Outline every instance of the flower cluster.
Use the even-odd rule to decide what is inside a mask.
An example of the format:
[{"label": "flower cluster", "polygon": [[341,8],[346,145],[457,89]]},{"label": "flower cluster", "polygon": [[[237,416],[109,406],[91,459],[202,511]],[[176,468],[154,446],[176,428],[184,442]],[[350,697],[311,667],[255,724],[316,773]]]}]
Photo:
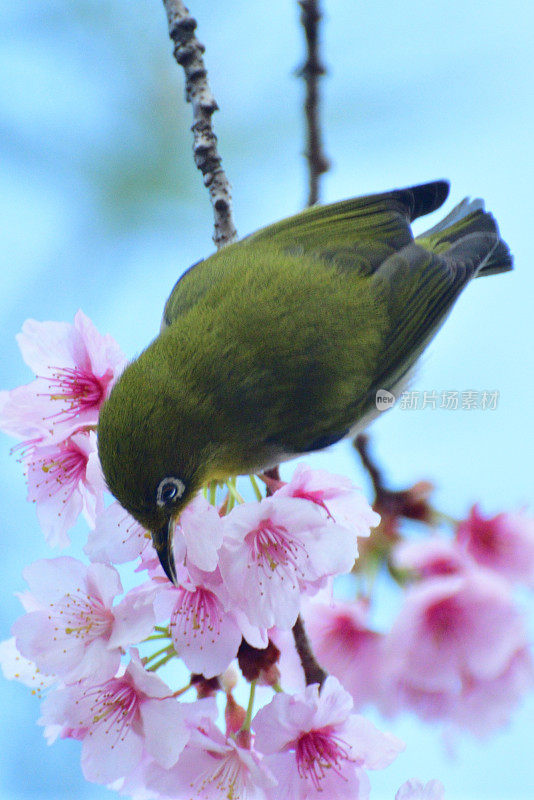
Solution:
[{"label": "flower cluster", "polygon": [[467,519],[455,524],[454,536],[449,538],[433,534],[425,539],[396,541],[389,553],[389,564],[403,591],[400,607],[387,632],[374,630],[371,624],[369,598],[363,600],[309,604],[306,620],[314,648],[322,664],[344,684],[359,709],[373,703],[387,716],[410,710],[425,720],[442,721],[452,730],[464,729],[482,738],[507,723],[513,709],[528,691],[534,689],[534,663],[524,615],[513,591],[516,582],[531,586],[534,578],[534,521],[522,513],[500,514],[494,518],[484,518],[476,506]]},{"label": "flower cluster", "polygon": [[97,457],[95,432],[100,408],[125,364],[125,360],[117,344],[109,335],[103,337],[82,311],[78,311],[73,324],[27,320],[17,338],[23,358],[36,376],[32,382],[13,390],[0,392],[0,429],[22,440],[17,447],[26,468],[28,483],[28,500],[36,503],[38,520],[50,546],[66,547],[69,543],[68,531],[72,528],[81,512],[92,526],[98,511],[103,509],[104,483]]},{"label": "flower cluster", "polygon": [[[41,560],[24,569],[28,590],[19,596],[27,613],[13,625],[14,644],[0,657],[7,672],[14,675],[13,660],[21,657],[49,682],[40,721],[50,742],[59,736],[82,741],[82,766],[86,779],[110,785],[119,782],[121,791],[136,794],[147,789],[162,797],[183,797],[195,785],[195,797],[243,796],[278,797],[289,767],[273,759],[277,751],[262,732],[276,724],[272,715],[283,712],[282,699],[308,711],[308,716],[278,748],[286,753],[290,742],[294,742],[294,795],[307,797],[319,792],[333,775],[338,797],[367,797],[368,785],[365,769],[386,766],[403,747],[397,739],[380,733],[368,722],[350,713],[354,702],[334,677],[327,680],[320,694],[318,684],[308,688],[302,698],[282,694],[273,699],[271,717],[263,713],[235,729],[228,718],[225,735],[217,728],[217,707],[209,697],[186,703],[154,672],[161,664],[179,656],[192,673],[203,675],[203,682],[224,673],[246,642],[253,652],[267,650],[271,629],[291,630],[300,612],[301,596],[313,596],[333,575],[350,571],[357,556],[357,537],[367,535],[378,520],[360,492],[343,479],[321,474],[324,490],[315,489],[316,474],[300,465],[292,482],[257,502],[239,502],[224,514],[201,494],[187,507],[173,536],[179,586],[169,583],[144,532],[114,504],[98,515],[85,549],[92,561],[88,566],[70,556]],[[139,558],[139,569],[148,573],[145,581],[125,594],[113,558],[118,562]],[[141,660],[137,647],[149,640],[166,646]],[[336,502],[353,511],[353,523],[348,513],[334,518]],[[134,775],[130,765],[143,764]]]},{"label": "flower cluster", "polygon": [[[6,677],[29,684],[43,700],[41,722],[48,742],[67,737],[80,741],[85,778],[135,798],[265,800],[304,799],[365,800],[369,794],[368,770],[387,768],[404,746],[356,712],[372,702],[388,715],[410,707],[426,718],[443,718],[481,734],[505,721],[512,705],[533,684],[533,669],[522,618],[511,592],[511,581],[534,582],[534,527],[525,515],[501,515],[486,521],[477,508],[457,527],[455,540],[431,538],[420,543],[402,543],[391,508],[381,519],[350,480],[299,464],[288,483],[266,474],[250,480],[257,499],[245,502],[234,479],[205,489],[184,510],[172,536],[178,585],[171,584],[160,565],[149,534],[107,495],[95,448],[98,414],[125,362],[117,345],[78,311],[73,324],[27,322],[18,340],[24,357],[37,376],[31,384],[0,393],[0,427],[17,438],[28,481],[28,499],[36,503],[38,519],[49,545],[64,547],[80,513],[90,527],[84,549],[89,564],[68,556],[39,560],[23,570],[27,588],[19,596],[25,612],[13,625],[13,638],[0,644],[0,663]],[[386,562],[405,592],[401,610],[388,633],[373,630],[371,594],[342,602],[333,598],[333,578],[350,572],[355,581]],[[318,662],[332,674],[313,683],[301,665],[292,634],[304,618]],[[397,800],[443,800],[443,787],[436,780],[424,785],[414,779],[399,788]],[[429,523],[428,485],[403,497],[406,514]],[[234,699],[236,661],[251,689],[247,710]],[[272,687],[272,700],[255,712],[255,685]],[[179,684],[166,667],[178,664],[192,676]],[[137,583],[125,593],[122,573],[129,562]]]}]

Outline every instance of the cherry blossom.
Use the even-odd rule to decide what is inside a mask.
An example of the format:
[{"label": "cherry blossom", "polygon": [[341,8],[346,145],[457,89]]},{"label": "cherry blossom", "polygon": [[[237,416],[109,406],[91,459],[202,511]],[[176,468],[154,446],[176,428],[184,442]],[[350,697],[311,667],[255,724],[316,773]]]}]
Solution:
[{"label": "cherry blossom", "polygon": [[360,708],[368,703],[376,701],[381,691],[384,655],[383,650],[384,635],[370,629],[368,623],[368,604],[361,601],[352,603],[336,601],[329,604],[312,602],[306,605],[305,620],[315,656],[323,668],[338,678],[346,690],[351,694],[355,708]]},{"label": "cherry blossom", "polygon": [[304,499],[314,503],[323,508],[327,515],[338,523],[345,525],[355,530],[359,537],[368,537],[370,533],[369,529],[378,525],[380,521],[380,517],[370,506],[361,490],[353,485],[349,479],[343,476],[334,475],[324,470],[310,468],[307,464],[300,463],[296,468],[290,481],[282,485],[275,493],[277,497],[287,496]]},{"label": "cherry blossom", "polygon": [[5,678],[9,680],[15,680],[31,688],[33,693],[38,694],[54,684],[56,677],[52,675],[46,675],[39,670],[34,662],[24,657],[17,648],[16,644],[15,637],[0,642],[0,667]]},{"label": "cherry blossom", "polygon": [[96,515],[103,506],[104,482],[99,464],[96,446],[96,436],[93,432],[85,433],[81,432],[60,443],[40,446],[27,461],[28,493],[28,500],[36,503],[37,515],[47,542],[52,546],[66,547],[70,542],[67,532],[73,527],[82,511],[90,524],[94,523]]},{"label": "cherry blossom", "polygon": [[100,334],[87,316],[78,310],[73,323],[26,321],[17,339],[24,360],[37,376],[32,383],[0,394],[0,427],[17,436],[28,437],[28,431],[35,427],[54,442],[67,438],[80,428],[96,425],[100,406],[109,394],[113,384],[125,364],[125,359],[113,337]]},{"label": "cherry blossom", "polygon": [[228,597],[219,574],[204,575],[204,581],[195,582],[191,576],[184,578],[180,586],[176,587],[170,585],[158,593],[154,603],[157,617],[170,618],[170,631],[175,650],[190,670],[210,678],[222,673],[236,656],[242,636],[240,628],[234,615],[226,610],[223,600]]},{"label": "cherry blossom", "polygon": [[502,513],[490,518],[484,517],[480,512],[479,507],[475,504],[468,518],[459,524],[456,535],[457,540],[480,565],[499,573],[508,579],[514,581],[522,581],[534,587],[534,518],[522,512]]},{"label": "cherry blossom", "polygon": [[159,796],[174,798],[195,798],[195,800],[221,800],[227,798],[234,800],[269,800],[278,796],[277,782],[262,758],[251,745],[249,736],[238,734],[236,738],[224,736],[211,720],[207,720],[203,725],[192,734],[189,742],[175,766],[170,770],[164,770],[155,762],[146,771],[146,784],[149,789],[157,790]]},{"label": "cherry blossom", "polygon": [[137,591],[113,607],[113,599],[123,590],[118,574],[113,567],[100,564],[86,565],[69,556],[40,560],[25,568],[23,573],[31,591],[20,596],[28,613],[17,620],[13,627],[18,650],[26,657],[32,660],[43,673],[60,676],[66,684],[90,677],[93,681],[104,680],[115,675],[120,663],[122,648],[138,641],[151,633],[154,623],[152,603],[135,603]]},{"label": "cherry blossom", "polygon": [[265,762],[280,783],[273,796],[280,800],[310,800],[326,797],[336,800],[362,800],[369,795],[369,781],[365,769],[382,769],[392,762],[404,746],[396,737],[380,732],[371,722],[353,712],[353,701],[334,676],[329,676],[320,691],[317,683],[307,687],[304,692],[294,695],[278,694],[265,706],[258,711],[253,721],[256,749],[265,754]]},{"label": "cherry blossom", "polygon": [[153,632],[155,622],[154,599],[159,590],[159,586],[151,581],[146,581],[130,589],[119,602],[114,605],[112,609],[114,620],[113,628],[109,640],[109,647],[125,648],[142,641]]},{"label": "cherry blossom", "polygon": [[147,788],[146,783],[146,777],[148,770],[157,763],[145,750],[137,763],[133,764],[126,775],[108,784],[107,788],[129,798],[129,800],[160,800],[161,795]]},{"label": "cherry blossom", "polygon": [[0,429],[9,435],[22,440],[13,448],[14,452],[19,451],[23,457],[29,453],[33,453],[35,449],[44,441],[49,439],[51,432],[45,417],[46,410],[36,414],[36,397],[31,384],[27,386],[22,386],[10,391],[0,390]]},{"label": "cherry blossom", "polygon": [[459,574],[474,566],[473,561],[459,545],[453,540],[433,536],[425,539],[409,540],[397,544],[392,553],[392,559],[394,564],[398,569],[410,571],[420,578],[428,578],[434,576],[442,576]]},{"label": "cherry blossom", "polygon": [[103,683],[96,684],[86,681],[53,691],[47,696],[42,707],[43,715],[39,721],[49,733],[82,740],[82,769],[87,780],[106,784],[125,776],[146,752],[166,769],[170,769],[176,762],[190,738],[192,730],[205,718],[216,714],[216,707],[212,698],[192,703],[180,703],[160,678],[144,669],[136,651],[132,649],[130,662],[125,672]]},{"label": "cherry blossom", "polygon": [[[135,520],[128,513],[118,502],[114,502],[96,516],[95,527],[89,533],[84,551],[92,561],[107,562],[122,564],[142,556],[145,550],[152,550],[151,538],[149,533]],[[157,558],[155,551],[150,554]]]},{"label": "cherry blossom", "polygon": [[218,564],[218,551],[221,546],[223,538],[223,524],[216,508],[212,505],[201,495],[197,495],[186,507],[181,513],[178,524],[174,532],[174,538],[182,536],[185,543],[187,560],[200,570],[210,572],[215,570]]},{"label": "cherry blossom", "polygon": [[[500,578],[480,569],[474,569],[461,574],[425,579],[408,590],[401,610],[384,642],[389,686],[385,710],[393,711],[396,704],[412,707],[425,718],[452,717],[467,693],[481,686],[497,680],[502,684],[511,673],[510,668],[517,655],[523,653],[528,643],[522,617],[511,596],[507,584]],[[488,703],[492,699],[487,691]]]},{"label": "cherry blossom", "polygon": [[170,619],[169,629],[176,651],[190,670],[209,678],[222,673],[236,656],[243,636],[253,647],[264,648],[268,643],[267,630],[251,625],[243,611],[232,601],[218,569],[211,572],[205,572],[190,565],[188,569],[178,561],[177,568],[179,586],[174,586],[164,577],[154,577],[160,575],[160,568],[152,574],[158,586],[154,599],[154,607],[158,621]]},{"label": "cherry blossom", "polygon": [[301,591],[313,592],[320,588],[326,577],[334,574],[348,572],[352,567],[357,554],[356,535],[343,526],[327,523],[320,507],[301,499],[286,497],[272,497],[257,503],[248,503],[235,507],[224,519],[224,542],[219,554],[220,570],[231,598],[246,614],[251,624],[265,629],[276,625],[282,628],[292,627],[299,612]]},{"label": "cherry blossom", "polygon": [[450,708],[447,716],[451,725],[450,732],[465,730],[480,738],[485,738],[509,723],[512,712],[526,694],[534,688],[534,662],[530,649],[526,646],[517,650],[503,672],[496,677],[483,680],[472,681],[464,685],[460,699]]}]

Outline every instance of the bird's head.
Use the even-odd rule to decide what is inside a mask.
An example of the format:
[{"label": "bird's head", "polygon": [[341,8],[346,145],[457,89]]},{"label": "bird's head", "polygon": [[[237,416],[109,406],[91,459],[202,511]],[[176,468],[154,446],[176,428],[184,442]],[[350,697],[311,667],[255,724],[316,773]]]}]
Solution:
[{"label": "bird's head", "polygon": [[150,533],[161,563],[169,579],[175,583],[176,575],[172,547],[172,538],[174,525],[184,507],[190,502],[201,487],[209,478],[210,453],[202,420],[194,406],[176,397],[176,380],[169,381],[166,370],[154,369],[154,358],[141,357],[126,368],[100,412],[98,428],[98,447],[100,460],[108,488],[125,509]]}]

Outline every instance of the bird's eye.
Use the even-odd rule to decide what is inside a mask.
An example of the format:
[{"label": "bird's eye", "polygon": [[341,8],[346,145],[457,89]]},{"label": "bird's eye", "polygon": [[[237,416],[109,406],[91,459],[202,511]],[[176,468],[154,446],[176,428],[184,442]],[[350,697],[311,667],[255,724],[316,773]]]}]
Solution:
[{"label": "bird's eye", "polygon": [[156,501],[158,506],[163,507],[173,505],[183,494],[185,490],[185,484],[179,478],[171,477],[166,477],[158,485]]}]

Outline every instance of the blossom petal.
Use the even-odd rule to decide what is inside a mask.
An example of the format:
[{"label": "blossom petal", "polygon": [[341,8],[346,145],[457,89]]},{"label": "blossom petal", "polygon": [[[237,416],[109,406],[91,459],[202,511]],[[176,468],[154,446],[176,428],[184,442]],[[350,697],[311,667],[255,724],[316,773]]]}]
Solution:
[{"label": "blossom petal", "polygon": [[215,698],[205,698],[192,703],[180,703],[176,698],[148,700],[142,704],[141,712],[146,748],[156,761],[164,767],[169,770],[176,762],[190,739],[192,727],[202,725],[208,718],[215,722],[217,715],[217,710]]},{"label": "blossom petal", "polygon": [[56,681],[55,676],[43,674],[37,667],[35,663],[25,658],[21,655],[16,646],[15,638],[13,637],[0,643],[0,667],[5,678],[9,680],[16,680],[38,692],[52,685]]},{"label": "blossom petal", "polygon": [[360,715],[350,715],[344,727],[344,732],[352,747],[352,753],[357,759],[359,764],[366,769],[381,769],[390,765],[401,752],[405,749],[405,745],[402,741],[392,734],[380,731],[371,721]]},{"label": "blossom petal", "polygon": [[145,549],[150,547],[151,540],[148,532],[132,518],[118,502],[114,502],[104,510],[97,515],[94,529],[90,531],[84,551],[92,561],[111,562],[119,564],[133,560],[141,555]]},{"label": "blossom petal", "polygon": [[187,558],[199,569],[210,572],[216,569],[218,561],[218,551],[221,546],[223,538],[223,524],[216,508],[201,495],[197,495],[181,514],[177,533],[181,532],[185,540],[187,551]]},{"label": "blossom petal", "polygon": [[101,784],[107,784],[128,774],[129,770],[140,760],[143,749],[143,741],[141,737],[131,726],[126,727],[119,733],[112,727],[110,728],[104,724],[93,727],[90,736],[86,736],[83,741],[81,762],[83,773],[87,780]]},{"label": "blossom petal", "polygon": [[191,671],[202,674],[206,677],[212,677],[224,671],[236,655],[241,641],[241,632],[233,615],[226,612],[218,597],[212,592],[202,587],[197,587],[191,590],[183,588],[177,589],[175,606],[171,618],[170,629],[176,651]]}]

